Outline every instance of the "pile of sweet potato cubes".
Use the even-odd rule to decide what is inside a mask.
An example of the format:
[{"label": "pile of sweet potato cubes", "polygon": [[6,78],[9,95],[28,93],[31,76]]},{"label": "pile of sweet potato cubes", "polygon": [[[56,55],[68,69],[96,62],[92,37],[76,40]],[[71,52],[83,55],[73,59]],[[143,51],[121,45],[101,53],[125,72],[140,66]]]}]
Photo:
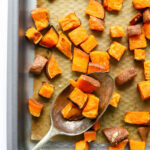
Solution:
[{"label": "pile of sweet potato cubes", "polygon": [[[31,11],[31,15],[36,28],[32,27],[26,31],[26,36],[32,43],[37,44],[46,48],[50,48],[55,47],[68,58],[72,61],[72,71],[83,73],[104,72],[109,72],[110,66],[110,61],[109,63],[110,56],[120,62],[127,48],[119,42],[113,42],[110,46],[107,52],[98,51],[94,51],[98,43],[94,35],[89,35],[86,30],[81,24],[81,22],[74,12],[70,13],[59,21],[62,31],[57,32],[55,28],[49,25],[49,11],[45,8],[38,8]],[[129,41],[129,49],[134,52],[134,57],[135,61],[144,61],[144,70],[145,80],[137,84],[142,100],[144,101],[150,98],[150,60],[145,62],[145,49],[147,46],[147,39],[150,39],[150,0],[132,0],[135,8],[143,11],[138,13],[130,20],[127,30]],[[92,93],[97,88],[99,88],[101,83],[87,75],[82,75],[75,81],[70,78],[70,83],[74,88],[68,98],[70,101],[61,111],[63,117],[68,120],[77,120],[86,117],[94,120],[98,114],[100,99]],[[145,146],[149,131],[150,119],[150,112],[127,112],[124,117],[124,121],[130,124],[143,125],[137,129],[141,137],[142,141],[135,141],[128,138],[129,132],[123,127],[118,127],[103,129],[102,131],[112,146],[109,147],[109,150],[123,150],[128,142],[129,141],[130,150],[145,150]],[[96,0],[90,0],[85,12],[89,17],[89,28],[98,32],[105,30],[105,24],[104,20],[105,14],[105,10],[110,11],[121,11],[124,0],[103,0],[103,4],[102,4]],[[40,75],[44,68],[46,67],[46,75],[51,80],[63,72],[53,54],[48,59],[40,55],[36,55],[33,63],[29,71],[35,75]],[[84,133],[84,140],[80,141],[75,144],[75,150],[89,150],[89,142],[96,140],[96,132],[100,127],[100,121],[97,121],[91,130]],[[117,86],[121,86],[132,80],[138,75],[134,68],[127,68],[127,69],[119,73],[115,80]],[[35,117],[39,117],[44,105],[29,97],[29,112]],[[39,90],[39,95],[47,99],[51,98],[54,91],[54,86],[48,83],[43,83],[42,87]],[[125,36],[125,31],[122,25],[110,26],[110,36],[113,38],[121,38]],[[121,96],[119,93],[114,92],[113,96],[110,102],[110,106],[117,107]],[[44,35],[39,31],[47,30],[46,34]],[[68,36],[66,35],[66,31],[68,32]],[[72,54],[72,46],[73,47],[73,53]]]}]

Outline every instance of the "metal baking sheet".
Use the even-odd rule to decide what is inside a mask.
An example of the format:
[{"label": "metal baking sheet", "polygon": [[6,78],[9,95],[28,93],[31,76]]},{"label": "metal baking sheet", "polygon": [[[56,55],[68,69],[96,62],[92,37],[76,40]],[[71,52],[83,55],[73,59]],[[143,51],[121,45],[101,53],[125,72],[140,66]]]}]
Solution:
[{"label": "metal baking sheet", "polygon": [[[36,0],[9,0],[8,33],[8,53],[7,85],[8,89],[7,96],[7,150],[30,150],[36,142],[31,142],[30,139],[31,121],[31,117],[28,112],[28,97],[32,97],[33,87],[33,76],[28,73],[29,67],[33,60],[34,56],[34,46],[27,41],[24,36],[25,31],[28,27],[33,25],[33,23],[30,14],[30,10],[36,7]],[[74,150],[74,142],[49,142],[47,145],[43,146],[42,150],[61,150],[59,149],[66,150]],[[106,144],[91,143],[90,148],[94,150],[99,149],[104,150],[108,149],[108,145]],[[110,45],[102,46],[101,43],[105,43],[105,38],[102,34],[98,35],[103,39],[100,43],[101,47],[100,47],[103,51]],[[116,24],[116,20],[118,20],[118,24],[121,23],[118,19],[116,13],[112,13],[109,17],[115,17],[114,22],[108,23],[113,25]],[[129,50],[124,57],[125,58],[128,54],[131,60],[131,57]],[[117,67],[121,65],[121,63],[118,64],[114,63]],[[143,80],[142,72],[140,72],[141,78]],[[127,0],[124,4],[125,7],[127,4]],[[125,59],[126,63],[129,59]],[[120,105],[124,105],[123,101]],[[82,22],[85,25],[84,19]],[[150,147],[147,147],[147,150],[150,149]],[[86,16],[86,23],[88,18]],[[108,110],[112,112],[115,110]],[[111,68],[115,70],[115,67]],[[128,99],[128,96],[124,97]],[[130,3],[127,5],[132,5]],[[134,9],[130,11],[135,11]],[[80,13],[83,11],[81,9]],[[118,70],[116,73],[120,72]],[[76,1],[79,2],[79,0]],[[111,117],[108,118],[111,119]]]}]

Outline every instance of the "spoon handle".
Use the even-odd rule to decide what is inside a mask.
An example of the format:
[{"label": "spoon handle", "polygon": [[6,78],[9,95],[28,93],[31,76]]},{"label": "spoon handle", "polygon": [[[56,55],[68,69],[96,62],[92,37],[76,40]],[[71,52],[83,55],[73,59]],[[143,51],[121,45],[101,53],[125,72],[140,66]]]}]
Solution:
[{"label": "spoon handle", "polygon": [[31,149],[34,150],[38,150],[48,141],[49,141],[50,138],[54,136],[59,134],[59,132],[52,126],[51,126],[47,134]]}]

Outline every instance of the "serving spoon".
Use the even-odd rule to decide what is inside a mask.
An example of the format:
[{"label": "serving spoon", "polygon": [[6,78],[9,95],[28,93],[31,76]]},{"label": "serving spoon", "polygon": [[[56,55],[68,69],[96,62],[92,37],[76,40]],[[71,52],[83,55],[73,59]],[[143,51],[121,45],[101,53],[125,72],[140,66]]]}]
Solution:
[{"label": "serving spoon", "polygon": [[98,121],[102,116],[106,110],[110,102],[114,89],[114,81],[111,76],[107,73],[95,72],[87,75],[90,76],[94,78],[100,82],[101,86],[95,90],[95,95],[100,98],[99,111],[97,118],[92,120],[93,119],[84,118],[80,120],[72,121],[67,120],[63,118],[61,114],[61,110],[65,107],[68,102],[68,100],[67,98],[73,89],[74,88],[70,85],[67,86],[58,96],[55,100],[52,105],[51,111],[50,112],[51,126],[48,132],[35,146],[32,150],[38,150],[51,138],[57,135],[61,135],[74,136],[79,135],[83,133],[92,127],[96,121]]}]

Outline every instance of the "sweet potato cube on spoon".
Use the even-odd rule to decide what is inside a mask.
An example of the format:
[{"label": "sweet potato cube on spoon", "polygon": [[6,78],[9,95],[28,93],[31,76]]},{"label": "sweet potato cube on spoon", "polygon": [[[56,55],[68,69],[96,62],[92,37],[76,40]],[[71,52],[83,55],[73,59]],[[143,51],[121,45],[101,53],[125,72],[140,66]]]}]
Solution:
[{"label": "sweet potato cube on spoon", "polygon": [[98,120],[92,127],[93,130],[94,128],[94,131],[98,131],[100,128],[100,120]]},{"label": "sweet potato cube on spoon", "polygon": [[134,59],[137,61],[144,61],[146,56],[145,55],[145,50],[141,49],[135,49],[134,52]]},{"label": "sweet potato cube on spoon", "polygon": [[84,134],[84,140],[88,142],[95,141],[96,139],[96,132],[94,131],[86,131]]},{"label": "sweet potato cube on spoon", "polygon": [[143,142],[144,140],[146,143],[150,129],[149,127],[139,127],[138,130],[138,132]]},{"label": "sweet potato cube on spoon", "polygon": [[137,141],[133,140],[129,140],[129,144],[130,150],[145,150],[145,144],[146,146],[145,142]]},{"label": "sweet potato cube on spoon", "polygon": [[76,142],[75,146],[75,150],[89,150],[89,146],[88,142],[84,141],[86,140],[82,140],[78,142]]},{"label": "sweet potato cube on spoon", "polygon": [[110,102],[110,105],[114,107],[117,107],[120,99],[120,94],[116,92],[114,92],[112,98]]},{"label": "sweet potato cube on spoon", "polygon": [[89,62],[88,69],[88,73],[99,72],[105,72],[105,67],[98,64],[93,63]]}]

